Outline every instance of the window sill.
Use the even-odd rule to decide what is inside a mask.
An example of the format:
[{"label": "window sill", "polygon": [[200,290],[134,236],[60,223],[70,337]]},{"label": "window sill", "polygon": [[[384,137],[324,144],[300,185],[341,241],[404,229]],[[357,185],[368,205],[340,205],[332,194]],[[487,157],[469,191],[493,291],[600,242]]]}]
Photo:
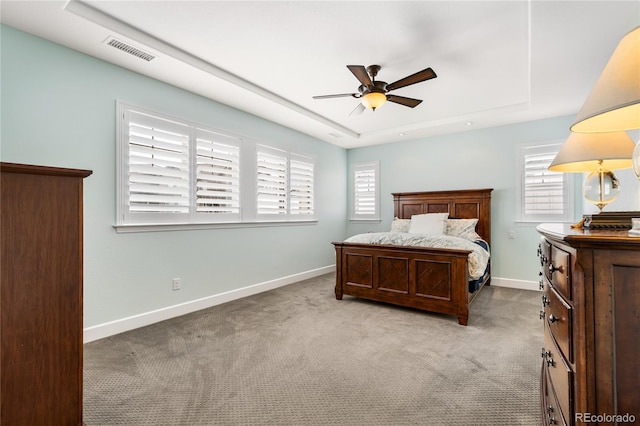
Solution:
[{"label": "window sill", "polygon": [[364,219],[359,218],[355,219],[351,218],[353,219],[348,220],[352,223],[381,223],[382,221],[380,218]]},{"label": "window sill", "polygon": [[264,227],[295,226],[313,225],[318,223],[318,219],[307,219],[309,220],[267,221],[245,222],[202,223],[182,224],[137,224],[113,225],[117,233],[161,232],[166,231],[206,230],[211,229],[249,228]]},{"label": "window sill", "polygon": [[549,218],[551,219],[539,220],[515,220],[514,222],[516,226],[530,226],[534,227],[542,223],[559,223],[572,224],[576,222],[564,219],[557,219]]}]

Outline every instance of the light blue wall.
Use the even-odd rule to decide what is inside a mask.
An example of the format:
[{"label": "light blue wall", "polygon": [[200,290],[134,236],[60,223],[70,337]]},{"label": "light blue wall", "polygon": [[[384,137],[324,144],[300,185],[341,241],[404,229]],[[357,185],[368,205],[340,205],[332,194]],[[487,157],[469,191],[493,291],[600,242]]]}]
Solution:
[{"label": "light blue wall", "polygon": [[[342,239],[346,233],[346,150],[190,93],[2,25],[1,30],[1,139],[0,152],[2,161],[46,165],[93,170],[93,174],[85,180],[85,328],[153,310],[324,267],[334,264],[334,251],[330,241]],[[116,99],[286,147],[317,158],[317,224],[310,225],[120,234],[115,233],[116,137],[115,105]],[[177,292],[170,290],[173,277],[182,277],[182,290]]]},{"label": "light blue wall", "polygon": [[[334,252],[330,242],[361,232],[389,229],[393,213],[392,192],[493,187],[492,216],[493,272],[497,278],[537,281],[538,263],[535,255],[538,237],[534,226],[515,224],[516,147],[523,143],[566,139],[573,116],[563,117],[443,136],[356,149],[348,151],[163,83],[123,69],[16,30],[1,25],[1,111],[0,160],[5,161],[88,169],[95,171],[85,182],[85,328],[333,264]],[[115,222],[115,103],[116,99],[248,136],[317,156],[317,224],[313,225],[118,234],[112,229]],[[377,225],[347,223],[347,172],[351,162],[381,160],[382,221]],[[636,210],[640,204],[638,179],[628,173],[622,197],[609,210]],[[171,279],[182,277],[183,290],[171,292]],[[577,178],[576,220],[583,211]],[[507,239],[509,229],[516,230],[516,239]]]},{"label": "light blue wall", "polygon": [[[536,252],[539,237],[533,224],[516,224],[516,153],[519,145],[532,142],[542,142],[566,139],[574,116],[568,116],[513,125],[470,131],[462,133],[348,150],[348,163],[380,160],[382,221],[378,224],[349,223],[348,234],[389,229],[393,214],[393,201],[391,193],[400,192],[480,188],[492,188],[492,272],[495,277],[519,280],[536,281],[539,268]],[[576,219],[581,217],[581,200],[577,196]],[[508,230],[516,230],[516,239],[507,239]]]}]

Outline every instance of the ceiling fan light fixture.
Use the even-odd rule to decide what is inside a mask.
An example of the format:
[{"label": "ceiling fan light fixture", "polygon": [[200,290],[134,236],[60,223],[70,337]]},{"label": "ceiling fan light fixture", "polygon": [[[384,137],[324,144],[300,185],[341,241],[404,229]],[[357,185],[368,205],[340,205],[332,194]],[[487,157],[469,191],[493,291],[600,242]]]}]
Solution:
[{"label": "ceiling fan light fixture", "polygon": [[362,104],[367,108],[374,110],[383,105],[387,100],[386,94],[379,92],[370,92],[363,95],[361,99]]}]

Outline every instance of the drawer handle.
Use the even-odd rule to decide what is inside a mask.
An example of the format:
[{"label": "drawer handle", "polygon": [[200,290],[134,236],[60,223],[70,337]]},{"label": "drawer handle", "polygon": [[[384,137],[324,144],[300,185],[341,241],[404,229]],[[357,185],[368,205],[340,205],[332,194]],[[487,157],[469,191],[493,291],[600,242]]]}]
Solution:
[{"label": "drawer handle", "polygon": [[547,408],[548,413],[551,415],[551,414],[554,410],[553,406],[552,405],[548,405]]},{"label": "drawer handle", "polygon": [[548,318],[549,322],[552,323],[559,321],[559,318],[555,316],[552,314],[550,314]]},{"label": "drawer handle", "polygon": [[546,358],[546,362],[548,367],[554,367],[555,365],[554,361],[551,355],[550,351],[548,351],[548,354]]},{"label": "drawer handle", "polygon": [[549,424],[553,424],[551,425],[557,424],[557,421],[555,417],[551,416],[549,416]]},{"label": "drawer handle", "polygon": [[554,367],[555,364],[553,360],[552,355],[550,350],[545,350],[544,346],[542,349],[541,356],[543,358],[544,358],[548,367]]},{"label": "drawer handle", "polygon": [[539,318],[541,321],[544,317],[545,313],[542,309],[539,313]]},{"label": "drawer handle", "polygon": [[543,280],[541,279],[539,282],[539,290],[543,290],[544,286],[543,284]]},{"label": "drawer handle", "polygon": [[549,266],[549,270],[550,274],[552,274],[557,271],[559,272],[563,272],[564,268],[563,265],[556,267],[552,264]]},{"label": "drawer handle", "polygon": [[542,295],[542,303],[543,307],[550,305],[550,300],[546,295]]}]

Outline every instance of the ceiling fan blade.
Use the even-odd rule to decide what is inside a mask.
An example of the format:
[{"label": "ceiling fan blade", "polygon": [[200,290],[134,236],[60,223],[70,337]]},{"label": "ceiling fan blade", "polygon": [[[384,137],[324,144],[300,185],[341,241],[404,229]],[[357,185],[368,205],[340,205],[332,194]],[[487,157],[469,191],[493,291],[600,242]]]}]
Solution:
[{"label": "ceiling fan blade", "polygon": [[392,102],[413,108],[420,104],[422,100],[404,97],[400,96],[392,95],[387,95],[387,100],[391,102]]},{"label": "ceiling fan blade", "polygon": [[386,90],[389,91],[417,83],[430,79],[437,77],[434,71],[430,67],[423,70],[399,80],[390,84],[386,85]]},{"label": "ceiling fan blade", "polygon": [[314,99],[325,99],[343,97],[358,97],[358,95],[354,93],[345,93],[343,94],[321,95],[311,97]]},{"label": "ceiling fan blade", "polygon": [[349,116],[354,115],[360,114],[366,109],[364,105],[362,103],[358,103],[358,104],[354,110],[353,109]]},{"label": "ceiling fan blade", "polygon": [[365,67],[361,65],[347,65],[347,67],[354,75],[360,82],[363,86],[369,87],[374,86]]}]

